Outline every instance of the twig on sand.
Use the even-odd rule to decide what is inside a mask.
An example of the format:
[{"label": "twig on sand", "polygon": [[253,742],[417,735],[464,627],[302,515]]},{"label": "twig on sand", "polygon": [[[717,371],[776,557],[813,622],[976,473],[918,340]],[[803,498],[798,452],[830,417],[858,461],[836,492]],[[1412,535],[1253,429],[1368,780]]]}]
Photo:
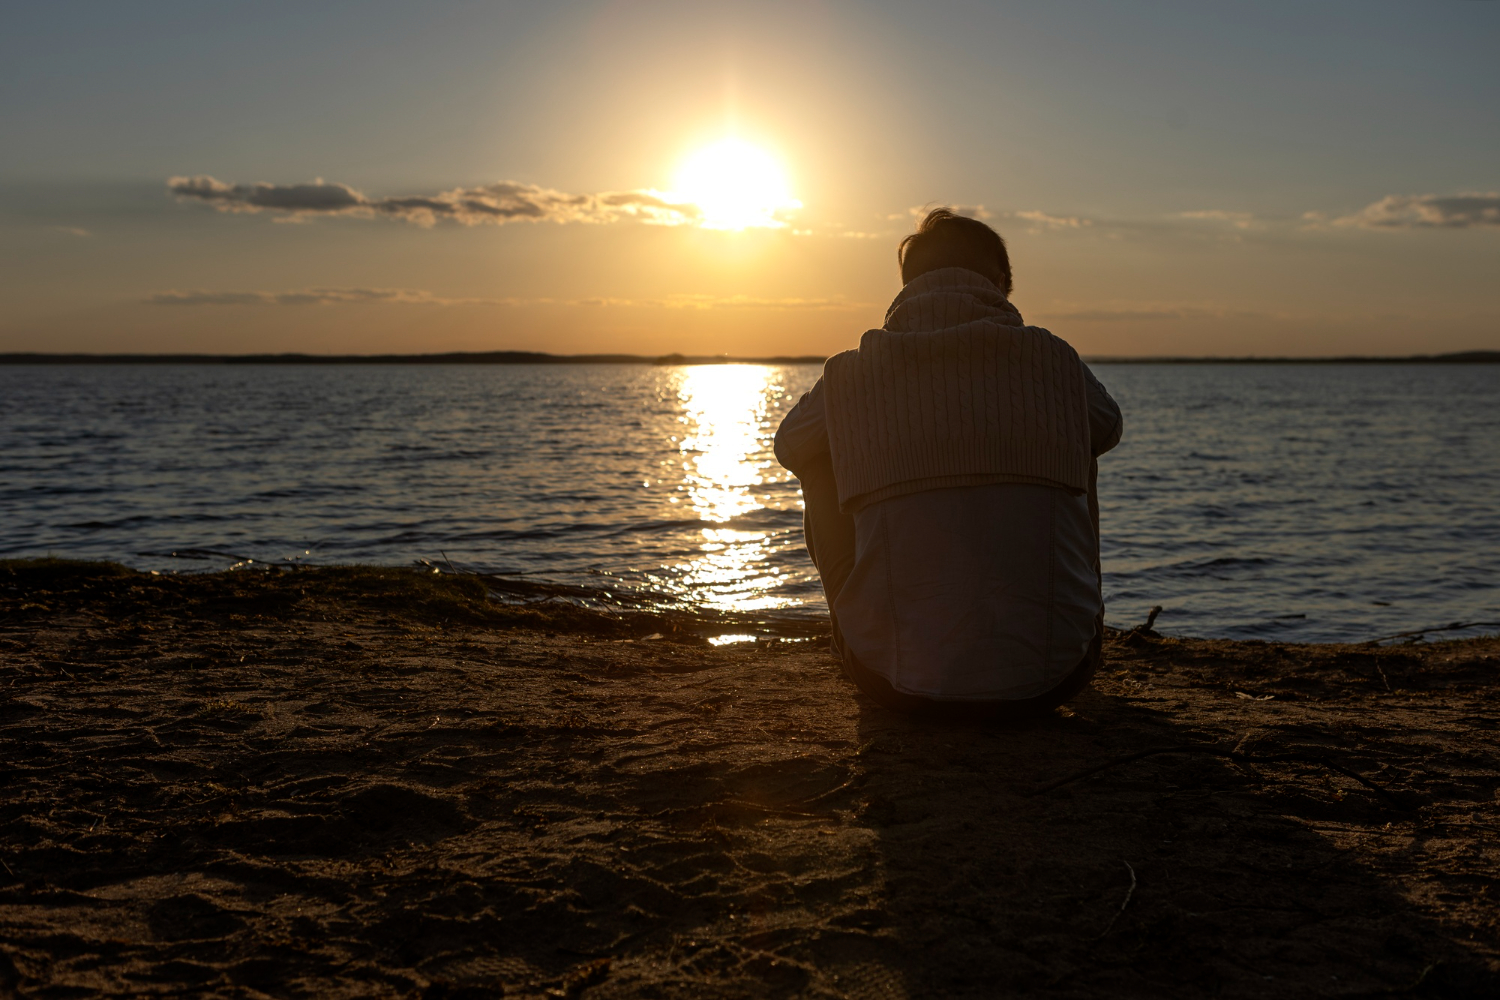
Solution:
[{"label": "twig on sand", "polygon": [[1430,632],[1448,631],[1482,627],[1500,628],[1500,622],[1491,622],[1476,621],[1472,622],[1454,622],[1446,625],[1408,631],[1379,637],[1364,641],[1363,645],[1370,645],[1398,638],[1418,637]]},{"label": "twig on sand", "polygon": [[3,867],[7,874],[13,879],[19,879],[3,858],[0,858],[0,867]]},{"label": "twig on sand", "polygon": [[[1445,963],[1443,959],[1437,959],[1424,967],[1414,980],[1407,984],[1353,994],[1343,994],[1350,1000],[1373,1000],[1380,997],[1386,997],[1409,996],[1424,986],[1430,975]],[[1424,995],[1429,992],[1423,990]]]},{"label": "twig on sand", "polygon": [[823,792],[790,802],[786,805],[792,806],[796,805],[805,806],[815,805],[822,802],[855,785],[857,778],[852,778],[840,784]]},{"label": "twig on sand", "polygon": [[1151,630],[1159,614],[1164,610],[1162,606],[1159,605],[1150,607],[1146,621],[1130,630],[1137,633],[1146,632]]},{"label": "twig on sand", "polygon": [[1320,756],[1297,753],[1286,753],[1270,755],[1254,755],[1215,748],[1189,745],[1157,747],[1125,755],[1043,785],[1023,794],[1027,796],[1035,796],[1114,767],[1156,755],[1180,753],[1212,756],[1242,763],[1264,763],[1295,762],[1316,764],[1330,769],[1362,784],[1394,807],[1403,811],[1409,810],[1387,789],[1357,773]]},{"label": "twig on sand", "polygon": [[1124,861],[1125,865],[1130,874],[1130,884],[1122,902],[1104,929],[1094,940],[1099,941],[1109,934],[1132,900],[1137,886],[1137,877],[1135,871],[1128,861]]},{"label": "twig on sand", "polygon": [[816,812],[791,808],[787,806],[777,807],[737,798],[727,798],[692,806],[678,807],[669,807],[650,814],[650,818],[657,819],[726,807],[739,808],[776,816],[809,819],[833,819],[837,814],[830,812]]}]

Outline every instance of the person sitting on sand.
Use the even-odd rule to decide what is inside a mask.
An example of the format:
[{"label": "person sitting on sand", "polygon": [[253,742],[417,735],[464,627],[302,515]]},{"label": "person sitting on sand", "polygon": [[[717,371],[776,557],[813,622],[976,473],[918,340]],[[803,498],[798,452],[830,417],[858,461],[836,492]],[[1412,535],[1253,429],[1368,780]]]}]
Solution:
[{"label": "person sitting on sand", "polygon": [[1069,344],[1043,329],[1026,325],[1009,299],[1013,281],[1007,250],[999,234],[983,223],[938,208],[897,249],[904,286],[888,310],[883,328],[864,333],[859,347],[828,359],[823,376],[786,416],[775,437],[775,456],[802,483],[806,545],[821,578],[833,620],[833,644],[848,676],[870,697],[892,709],[969,717],[1015,717],[1048,712],[1086,687],[1100,663],[1103,615],[1099,555],[1096,458],[1119,443],[1121,410]]}]

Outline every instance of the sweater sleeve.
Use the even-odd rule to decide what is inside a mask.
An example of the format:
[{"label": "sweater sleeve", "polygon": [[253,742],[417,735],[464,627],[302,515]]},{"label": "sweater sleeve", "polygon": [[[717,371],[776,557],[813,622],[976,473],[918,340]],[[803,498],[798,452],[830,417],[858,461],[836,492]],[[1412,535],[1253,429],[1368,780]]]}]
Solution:
[{"label": "sweater sleeve", "polygon": [[1087,365],[1080,361],[1086,378],[1091,446],[1092,453],[1096,458],[1114,448],[1120,441],[1123,430],[1123,417],[1120,409],[1107,390],[1097,379]]},{"label": "sweater sleeve", "polygon": [[774,451],[779,463],[801,479],[815,461],[830,455],[826,417],[824,383],[821,377],[784,418],[775,436]]}]

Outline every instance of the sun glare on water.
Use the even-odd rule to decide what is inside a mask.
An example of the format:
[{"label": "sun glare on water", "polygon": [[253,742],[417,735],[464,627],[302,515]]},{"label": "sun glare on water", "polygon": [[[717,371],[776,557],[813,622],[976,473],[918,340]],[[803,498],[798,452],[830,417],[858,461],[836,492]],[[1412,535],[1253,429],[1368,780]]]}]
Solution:
[{"label": "sun glare on water", "polygon": [[728,138],[695,152],[684,162],[677,174],[675,194],[697,206],[702,214],[700,224],[706,228],[737,230],[754,227],[775,228],[786,224],[778,215],[801,207],[801,202],[791,196],[784,170],[774,156],[762,149],[740,139]]},{"label": "sun glare on water", "polygon": [[766,501],[763,493],[772,459],[769,448],[772,429],[768,425],[767,402],[779,387],[776,369],[763,365],[725,365],[686,366],[675,376],[685,432],[681,440],[685,493],[693,512],[702,523],[700,555],[678,567],[681,582],[697,602],[724,610],[755,611],[785,606],[790,601],[773,593],[789,575],[774,562],[774,538],[764,524],[736,522],[763,509]]}]

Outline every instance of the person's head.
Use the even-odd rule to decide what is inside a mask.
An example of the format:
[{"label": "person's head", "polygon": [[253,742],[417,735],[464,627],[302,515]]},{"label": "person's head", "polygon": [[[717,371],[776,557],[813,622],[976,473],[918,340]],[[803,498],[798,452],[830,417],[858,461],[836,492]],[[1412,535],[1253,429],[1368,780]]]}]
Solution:
[{"label": "person's head", "polygon": [[906,237],[899,246],[898,255],[903,285],[927,272],[948,267],[961,267],[978,273],[992,280],[1008,298],[1012,288],[1011,268],[1005,243],[998,233],[980,221],[958,215],[945,207],[930,212],[920,224],[916,232]]}]

